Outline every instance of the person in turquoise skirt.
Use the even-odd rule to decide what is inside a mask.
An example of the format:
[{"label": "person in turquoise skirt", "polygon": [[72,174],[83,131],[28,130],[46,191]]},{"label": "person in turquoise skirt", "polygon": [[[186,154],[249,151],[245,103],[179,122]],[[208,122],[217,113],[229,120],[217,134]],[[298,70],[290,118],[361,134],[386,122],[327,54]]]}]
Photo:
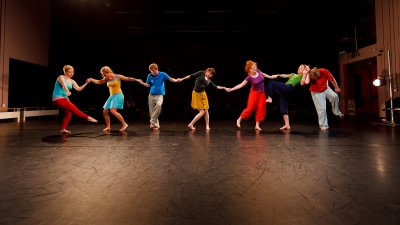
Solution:
[{"label": "person in turquoise skirt", "polygon": [[121,122],[122,126],[118,131],[125,131],[129,125],[125,121],[123,117],[118,111],[118,109],[123,109],[124,103],[124,95],[121,88],[121,81],[133,81],[140,82],[139,79],[124,76],[119,74],[115,74],[109,66],[105,66],[101,68],[100,72],[103,78],[101,80],[97,80],[92,78],[88,78],[88,82],[89,81],[99,85],[106,83],[109,88],[110,95],[103,107],[103,115],[105,120],[106,126],[103,130],[105,132],[109,132],[111,129],[110,117],[109,113],[113,114],[117,119]]}]

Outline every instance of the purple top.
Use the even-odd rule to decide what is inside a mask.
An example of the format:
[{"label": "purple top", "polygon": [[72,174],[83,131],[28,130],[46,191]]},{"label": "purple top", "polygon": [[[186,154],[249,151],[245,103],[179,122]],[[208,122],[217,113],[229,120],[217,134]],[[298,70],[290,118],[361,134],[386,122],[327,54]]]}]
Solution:
[{"label": "purple top", "polygon": [[249,75],[244,79],[248,82],[251,83],[252,86],[251,89],[260,92],[264,92],[264,76],[262,75],[263,73],[259,70],[257,69],[256,73],[259,75],[255,78],[254,78]]}]

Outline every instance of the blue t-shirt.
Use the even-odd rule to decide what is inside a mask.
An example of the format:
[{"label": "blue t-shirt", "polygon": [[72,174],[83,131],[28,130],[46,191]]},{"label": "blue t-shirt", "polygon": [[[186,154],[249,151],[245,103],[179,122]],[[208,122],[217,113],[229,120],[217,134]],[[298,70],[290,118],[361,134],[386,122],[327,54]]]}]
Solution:
[{"label": "blue t-shirt", "polygon": [[[52,98],[53,100],[59,98],[65,98],[69,100],[68,96],[66,92],[58,80],[56,80],[55,85],[53,91]],[[68,83],[65,78],[64,76],[63,78],[65,83],[68,90],[71,90],[72,88],[72,84],[73,80],[71,78],[71,83]]]},{"label": "blue t-shirt", "polygon": [[165,85],[164,81],[167,80],[169,80],[171,77],[167,74],[164,72],[160,72],[160,70],[156,76],[154,76],[151,72],[147,77],[146,83],[150,85],[150,94],[155,95],[165,95]]}]

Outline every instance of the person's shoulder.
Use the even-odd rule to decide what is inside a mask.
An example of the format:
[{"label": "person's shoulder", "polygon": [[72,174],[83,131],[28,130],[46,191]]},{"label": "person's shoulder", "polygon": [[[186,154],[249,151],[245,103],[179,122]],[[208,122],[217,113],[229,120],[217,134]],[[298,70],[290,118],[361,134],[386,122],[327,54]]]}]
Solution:
[{"label": "person's shoulder", "polygon": [[328,72],[329,72],[329,70],[325,68],[318,68],[319,71]]},{"label": "person's shoulder", "polygon": [[191,75],[197,76],[203,74],[204,74],[206,73],[202,70],[200,70],[196,72]]}]

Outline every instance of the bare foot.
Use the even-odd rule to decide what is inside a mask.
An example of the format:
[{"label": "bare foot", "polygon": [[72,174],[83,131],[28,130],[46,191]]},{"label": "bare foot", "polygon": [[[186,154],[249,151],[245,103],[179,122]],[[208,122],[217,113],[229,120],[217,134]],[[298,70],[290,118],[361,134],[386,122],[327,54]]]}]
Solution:
[{"label": "bare foot", "polygon": [[103,132],[109,132],[110,131],[110,127],[107,127],[103,129]]},{"label": "bare foot", "polygon": [[125,131],[127,129],[128,125],[128,124],[125,123],[119,130],[120,131]]},{"label": "bare foot", "polygon": [[157,129],[161,128],[160,127],[160,126],[153,123],[151,123],[150,126],[150,128]]},{"label": "bare foot", "polygon": [[64,129],[60,130],[60,132],[61,134],[65,134],[70,135],[71,133],[72,132],[65,129]]},{"label": "bare foot", "polygon": [[95,119],[89,116],[87,119],[89,122],[93,122],[95,123],[99,122]]},{"label": "bare foot", "polygon": [[270,97],[269,96],[266,100],[267,103],[272,103],[272,98]]},{"label": "bare foot", "polygon": [[257,130],[261,131],[262,129],[260,127],[256,126],[255,129],[256,130]]},{"label": "bare foot", "polygon": [[323,132],[324,131],[328,130],[328,127],[322,127],[320,128]]},{"label": "bare foot", "polygon": [[280,130],[290,130],[291,129],[289,125],[285,125],[281,127]]},{"label": "bare foot", "polygon": [[241,126],[240,122],[241,124],[241,118],[239,118],[238,120],[237,118],[236,124],[239,129]]},{"label": "bare foot", "polygon": [[195,127],[193,125],[189,124],[188,127],[189,129],[194,130],[195,130]]}]

